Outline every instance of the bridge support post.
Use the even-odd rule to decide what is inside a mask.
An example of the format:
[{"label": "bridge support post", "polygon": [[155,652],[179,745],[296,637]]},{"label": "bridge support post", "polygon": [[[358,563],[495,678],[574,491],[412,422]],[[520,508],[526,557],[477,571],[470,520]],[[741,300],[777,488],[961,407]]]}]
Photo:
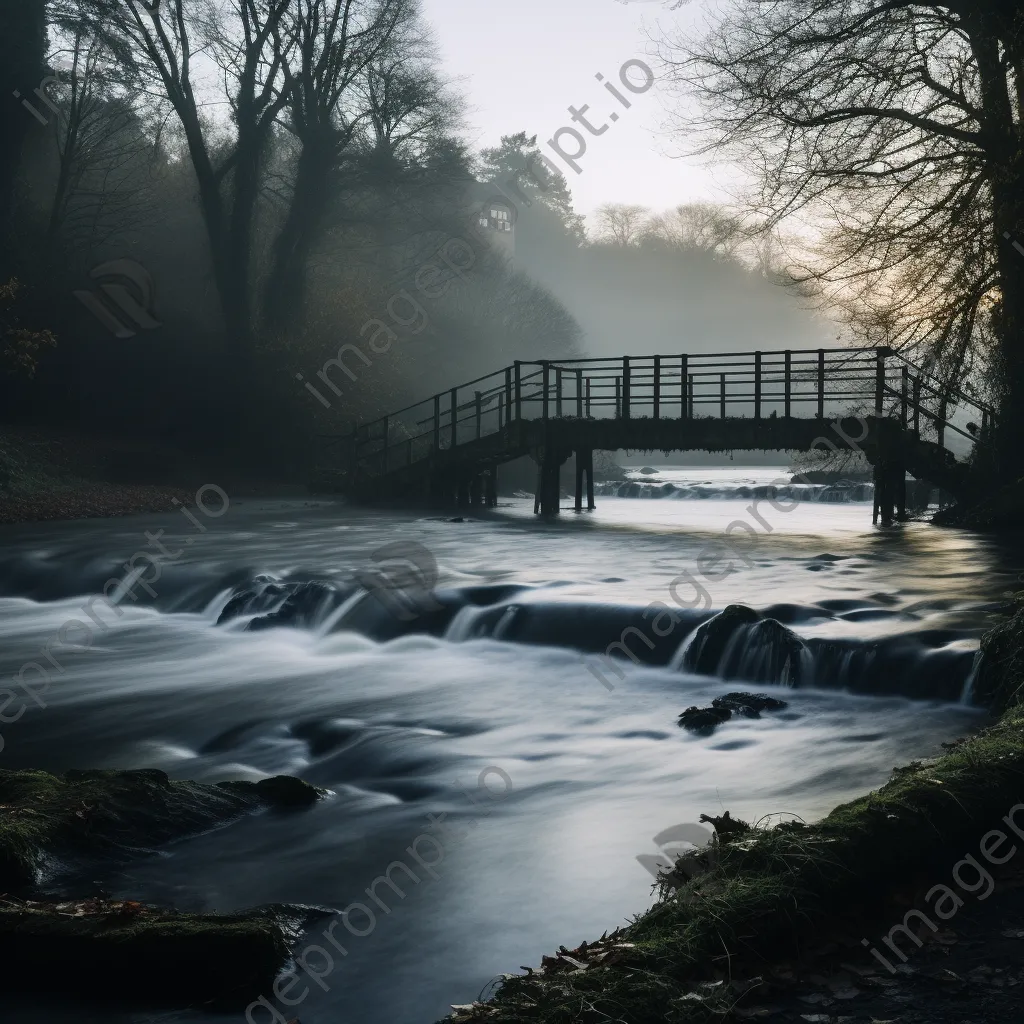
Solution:
[{"label": "bridge support post", "polygon": [[873,525],[877,525],[880,519],[883,526],[892,525],[892,507],[889,490],[889,482],[891,478],[891,473],[888,466],[883,463],[876,464],[873,471],[874,495],[873,516],[872,521]]},{"label": "bridge support post", "polygon": [[880,518],[882,526],[890,526],[895,521],[904,521],[906,517],[907,494],[906,489],[906,470],[901,459],[888,462],[881,462],[873,468],[874,490],[873,525],[877,525]]},{"label": "bridge support post", "polygon": [[897,520],[901,522],[905,521],[907,517],[906,513],[907,501],[906,470],[904,465],[901,460],[894,468],[894,487],[895,493],[896,515]]},{"label": "bridge support post", "polygon": [[585,474],[587,481],[587,508],[592,511],[595,507],[593,481],[593,453],[591,449],[578,449],[575,454],[575,499],[574,510],[580,513],[583,509],[583,479]]},{"label": "bridge support post", "polygon": [[431,469],[428,479],[428,496],[431,502],[447,505],[451,505],[456,497],[454,485],[450,474],[440,469]]},{"label": "bridge support post", "polygon": [[544,515],[557,515],[560,510],[560,468],[564,458],[549,441],[533,455],[538,465],[537,487],[535,492],[534,513]]},{"label": "bridge support post", "polygon": [[557,515],[560,510],[560,483],[559,479],[560,461],[556,453],[547,448],[542,464],[541,515]]}]

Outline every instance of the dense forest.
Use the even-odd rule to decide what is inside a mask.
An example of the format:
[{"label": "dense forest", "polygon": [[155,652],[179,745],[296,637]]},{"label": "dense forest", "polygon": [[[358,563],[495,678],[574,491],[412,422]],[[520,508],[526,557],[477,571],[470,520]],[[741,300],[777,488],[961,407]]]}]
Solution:
[{"label": "dense forest", "polygon": [[[465,141],[465,97],[439,73],[436,44],[414,0],[172,2],[150,5],[129,0],[35,0],[3,13],[2,205],[0,399],[3,418],[161,439],[185,449],[220,447],[235,460],[302,473],[316,457],[316,438],[522,358],[619,351],[624,346],[712,349],[764,316],[756,309],[740,324],[720,315],[765,280],[764,267],[737,253],[746,235],[738,221],[704,203],[649,217],[636,240],[607,229],[620,207],[608,206],[589,239],[565,181],[540,157],[536,137],[520,131],[475,154]],[[479,201],[501,192],[521,197],[515,259],[479,227]],[[808,320],[791,304],[781,312],[777,333],[808,331]],[[433,260],[439,270],[426,291],[415,284]],[[768,288],[753,305],[779,303]]]},{"label": "dense forest", "polygon": [[[607,204],[584,226],[566,183],[524,130],[476,152],[467,141],[468,98],[441,71],[437,45],[416,0],[27,0],[0,14],[0,416],[162,438],[184,448],[217,446],[258,464],[304,469],[316,438],[522,358],[745,347],[812,347],[844,339],[904,350],[943,378],[1001,406],[997,442],[1007,468],[1019,468],[1024,360],[1019,296],[1024,272],[1020,114],[1023,74],[1019,23],[1012,3],[749,2],[722,9],[705,35],[660,33],[660,76],[678,98],[670,128],[691,149],[731,160],[747,174],[748,190],[730,209],[696,201],[660,213],[637,205]],[[477,213],[491,181],[521,197],[513,258],[482,231]],[[414,282],[436,262],[429,302]]]},{"label": "dense forest", "polygon": [[[34,1],[5,8],[0,29],[3,80],[0,271],[2,322],[0,405],[5,419],[23,417],[165,438],[186,447],[221,442],[237,456],[292,465],[302,440],[447,384],[446,365],[469,377],[503,364],[543,336],[550,352],[576,354],[580,329],[559,302],[479,241],[443,265],[429,313],[407,289],[416,273],[448,243],[476,227],[466,199],[477,167],[460,136],[463,100],[436,71],[436,47],[410,0],[155,4],[106,0]],[[327,413],[296,380],[313,374],[373,321],[381,333],[367,334],[374,356],[358,364],[358,386],[334,373],[336,401]]]}]

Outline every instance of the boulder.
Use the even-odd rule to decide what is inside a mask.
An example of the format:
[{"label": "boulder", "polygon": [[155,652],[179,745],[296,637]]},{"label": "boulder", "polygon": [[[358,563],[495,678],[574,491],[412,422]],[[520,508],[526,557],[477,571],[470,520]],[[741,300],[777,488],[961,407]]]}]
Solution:
[{"label": "boulder", "polygon": [[679,715],[679,726],[699,734],[706,735],[711,734],[717,726],[731,717],[732,713],[731,709],[714,707],[700,708],[692,706]]},{"label": "boulder", "polygon": [[678,725],[700,735],[709,735],[722,723],[729,720],[734,714],[751,718],[759,718],[762,710],[777,710],[787,706],[786,702],[762,693],[733,692],[714,699],[710,707],[700,708],[692,705],[679,715]]},{"label": "boulder", "polygon": [[286,626],[307,628],[319,622],[327,606],[331,604],[338,592],[332,587],[319,581],[311,581],[298,584],[285,584],[290,591],[281,606],[275,611],[252,620],[246,628],[250,631],[257,631],[270,628]]},{"label": "boulder", "polygon": [[65,873],[98,863],[120,863],[168,842],[209,830],[264,806],[286,809],[310,806],[323,792],[296,778],[278,777],[255,782],[227,782],[214,785],[172,780],[156,768],[126,771],[70,770],[62,777],[36,770],[0,771],[0,891],[16,891],[36,884],[45,865],[51,873],[55,866],[63,867]]},{"label": "boulder", "polygon": [[683,670],[704,675],[716,675],[729,643],[738,629],[758,623],[761,617],[756,611],[744,605],[729,605],[725,609],[704,622],[697,629],[688,643],[682,666]]},{"label": "boulder", "polygon": [[786,707],[788,702],[761,693],[733,692],[721,697],[716,698],[711,702],[714,708],[725,709],[744,717],[759,718],[761,710],[778,710]]}]

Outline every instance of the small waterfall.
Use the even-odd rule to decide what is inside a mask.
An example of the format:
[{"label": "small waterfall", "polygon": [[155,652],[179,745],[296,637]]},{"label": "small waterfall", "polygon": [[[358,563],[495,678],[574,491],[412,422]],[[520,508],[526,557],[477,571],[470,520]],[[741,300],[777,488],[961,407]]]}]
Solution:
[{"label": "small waterfall", "polygon": [[802,640],[797,635],[775,620],[770,618],[738,628],[728,642],[716,674],[725,679],[733,679],[795,687],[809,682],[813,672],[813,657]]},{"label": "small waterfall", "polygon": [[682,671],[689,670],[697,661],[701,652],[706,634],[702,634],[699,627],[692,630],[683,640],[671,658],[667,667],[673,671]]},{"label": "small waterfall", "polygon": [[363,599],[368,596],[369,592],[363,589],[359,589],[342,601],[340,605],[326,616],[317,630],[318,635],[322,637],[329,634],[339,627],[343,629],[342,623],[347,614],[360,604]]},{"label": "small waterfall", "polygon": [[873,497],[873,484],[859,481],[842,481],[831,484],[794,484],[790,483],[747,485],[681,484],[631,480],[623,482],[614,481],[597,484],[595,495],[609,497],[684,500],[745,500],[774,497],[780,500],[834,504],[871,501]]},{"label": "small waterfall", "polygon": [[483,610],[471,604],[460,608],[444,632],[444,639],[453,643],[459,643],[472,639],[477,635],[476,628]]},{"label": "small waterfall", "polygon": [[214,596],[207,604],[201,613],[203,617],[213,624],[217,623],[224,610],[234,594],[234,589],[229,587],[223,589]]},{"label": "small waterfall", "polygon": [[520,610],[519,606],[515,605],[510,605],[504,611],[495,626],[491,634],[494,639],[499,640],[504,639],[508,631],[512,626],[517,618]]},{"label": "small waterfall", "polygon": [[878,639],[828,639],[817,637],[805,639],[772,617],[763,617],[747,606],[731,605],[703,623],[683,640],[668,664],[671,669],[724,680],[792,687],[809,686],[872,694],[900,694],[917,698],[971,702],[979,661],[975,651],[944,636],[932,636],[922,633],[902,633]]},{"label": "small waterfall", "polygon": [[983,652],[979,649],[975,655],[969,672],[960,696],[960,703],[967,705],[973,704],[974,690],[981,667],[983,659]]}]

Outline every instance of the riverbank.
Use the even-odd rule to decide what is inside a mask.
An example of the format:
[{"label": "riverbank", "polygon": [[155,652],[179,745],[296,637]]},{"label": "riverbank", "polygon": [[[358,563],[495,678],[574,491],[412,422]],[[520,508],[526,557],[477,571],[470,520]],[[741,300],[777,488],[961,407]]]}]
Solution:
[{"label": "riverbank", "polygon": [[987,532],[1018,533],[1024,528],[1024,478],[1001,488],[993,493],[986,494],[981,500],[970,504],[961,503],[939,511],[933,518],[933,523],[937,525],[963,528]]},{"label": "riverbank", "polygon": [[103,518],[178,511],[182,506],[195,507],[197,488],[214,482],[234,497],[270,496],[285,498],[308,497],[308,488],[293,481],[258,478],[221,467],[216,460],[201,464],[177,449],[103,435],[85,436],[54,429],[2,425],[0,429],[0,524]]},{"label": "riverbank", "polygon": [[95,518],[175,510],[175,502],[193,504],[195,489],[163,482],[177,470],[178,455],[170,451],[158,451],[107,438],[87,438],[39,428],[0,426],[0,524],[66,519]]},{"label": "riverbank", "polygon": [[[1005,949],[1009,936],[1024,938],[1024,921],[1007,921],[1024,908],[1020,898],[978,923],[967,908],[964,913],[973,945],[952,961],[961,971],[942,965],[943,952],[960,943],[953,919],[964,905],[980,903],[999,885],[1014,889],[1022,884],[1017,862],[1006,868],[1024,837],[1024,710],[1019,701],[1024,674],[1024,605],[1019,604],[1013,617],[984,636],[979,690],[992,697],[1001,716],[993,725],[949,746],[945,756],[895,769],[886,786],[837,808],[817,823],[762,821],[752,827],[717,817],[713,845],[688,855],[664,881],[657,903],[624,929],[571,950],[564,947],[522,975],[505,975],[491,1001],[458,1007],[446,1021],[560,1024],[609,1021],[642,1024],[655,1020],[694,1022],[713,1019],[868,1020],[882,1007],[902,1021],[963,1020],[957,998],[982,989],[997,1015],[971,1019],[997,1020],[1001,994],[1023,983]],[[915,960],[926,940],[939,948]]]}]

